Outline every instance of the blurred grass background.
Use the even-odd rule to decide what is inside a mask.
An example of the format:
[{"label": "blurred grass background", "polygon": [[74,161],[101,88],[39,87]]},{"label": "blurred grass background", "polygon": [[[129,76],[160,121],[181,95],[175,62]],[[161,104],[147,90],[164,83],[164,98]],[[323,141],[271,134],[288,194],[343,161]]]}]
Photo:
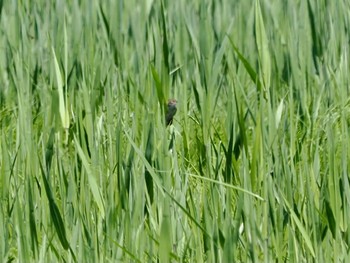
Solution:
[{"label": "blurred grass background", "polygon": [[[0,262],[348,262],[350,235],[348,224],[350,216],[349,161],[349,55],[350,5],[348,1],[206,0],[179,1],[137,0],[77,1],[0,1],[0,234]],[[172,126],[166,128],[164,118],[167,98],[177,98],[178,110]]]}]

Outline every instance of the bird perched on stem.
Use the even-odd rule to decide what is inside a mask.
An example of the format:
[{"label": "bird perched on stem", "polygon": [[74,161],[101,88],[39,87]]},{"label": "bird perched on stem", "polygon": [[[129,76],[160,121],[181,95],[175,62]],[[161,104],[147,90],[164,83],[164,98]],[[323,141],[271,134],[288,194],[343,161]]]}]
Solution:
[{"label": "bird perched on stem", "polygon": [[177,100],[175,99],[169,99],[168,101],[166,115],[166,124],[167,126],[172,124],[174,115],[176,114],[177,110],[176,106],[177,102]]}]

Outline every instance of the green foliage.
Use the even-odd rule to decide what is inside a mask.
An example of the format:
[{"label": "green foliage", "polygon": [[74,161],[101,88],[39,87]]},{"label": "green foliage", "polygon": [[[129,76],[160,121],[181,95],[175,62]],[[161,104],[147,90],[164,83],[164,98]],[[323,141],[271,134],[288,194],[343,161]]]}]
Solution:
[{"label": "green foliage", "polygon": [[[347,1],[208,0],[176,1],[47,1],[0,1],[0,223],[0,262],[349,262],[350,223],[349,155],[349,64],[348,35],[350,6]],[[166,102],[172,98],[177,99],[177,111],[171,126],[165,126]]]}]

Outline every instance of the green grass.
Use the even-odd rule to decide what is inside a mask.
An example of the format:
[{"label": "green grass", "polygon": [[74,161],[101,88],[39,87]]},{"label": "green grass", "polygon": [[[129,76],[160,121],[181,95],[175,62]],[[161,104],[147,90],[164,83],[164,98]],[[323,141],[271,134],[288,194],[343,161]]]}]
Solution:
[{"label": "green grass", "polygon": [[[269,1],[265,0],[215,1],[63,1],[0,1],[0,234],[0,262],[346,262],[350,260],[349,248],[350,234],[348,223],[350,216],[349,155],[349,50],[350,6],[347,1]],[[178,110],[172,126],[165,128],[165,105],[168,98],[177,98]]]}]

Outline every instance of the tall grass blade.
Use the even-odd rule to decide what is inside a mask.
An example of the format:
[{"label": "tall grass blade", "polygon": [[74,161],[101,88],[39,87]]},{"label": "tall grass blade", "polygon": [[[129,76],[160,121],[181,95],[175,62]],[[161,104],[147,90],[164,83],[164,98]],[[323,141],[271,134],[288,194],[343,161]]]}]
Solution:
[{"label": "tall grass blade", "polygon": [[59,111],[62,123],[62,127],[65,129],[69,129],[70,121],[68,108],[67,101],[65,101],[65,92],[63,89],[64,86],[60,68],[58,63],[54,49],[52,47],[52,51],[54,60],[56,77],[59,96]]},{"label": "tall grass blade", "polygon": [[169,60],[169,50],[167,33],[168,31],[166,26],[165,13],[163,1],[161,1],[161,12],[162,22],[163,40],[163,56],[164,64],[168,75],[170,73]]},{"label": "tall grass blade", "polygon": [[229,38],[231,45],[233,49],[237,55],[239,59],[243,64],[252,81],[256,84],[257,90],[259,92],[261,92],[263,88],[263,85],[262,85],[258,75],[246,58],[243,55],[234,44],[234,43],[231,38]]},{"label": "tall grass blade", "polygon": [[[154,135],[153,124],[151,123],[149,128],[146,145],[145,153],[145,157],[148,163],[151,164],[152,164],[152,159],[154,144]],[[150,202],[152,205],[153,201],[154,194],[153,185],[153,180],[149,170],[146,167],[145,172],[145,180],[147,192],[149,196]]]},{"label": "tall grass blade", "polygon": [[315,257],[315,252],[313,247],[312,242],[309,236],[307,231],[289,203],[286,198],[282,195],[284,201],[288,210],[289,214],[290,214],[293,221],[296,225],[302,236],[309,250],[313,257]]},{"label": "tall grass blade", "polygon": [[91,166],[82,149],[76,137],[74,137],[74,140],[77,151],[79,156],[86,171],[89,184],[92,193],[102,218],[106,217],[105,216],[105,208],[103,198],[97,183],[95,176],[95,174],[91,168]]},{"label": "tall grass blade", "polygon": [[319,60],[321,57],[323,52],[322,49],[322,43],[318,34],[316,26],[316,21],[315,14],[313,10],[311,5],[310,0],[308,0],[307,3],[308,12],[310,25],[312,41],[312,56],[315,68],[317,73],[319,73]]},{"label": "tall grass blade", "polygon": [[260,4],[259,0],[255,0],[255,23],[256,29],[255,27],[256,37],[256,42],[258,50],[260,64],[260,68],[262,73],[262,77],[264,86],[264,95],[266,98],[266,93],[269,88],[270,88],[271,68],[271,64],[269,51],[269,47],[267,35],[265,29],[263,18],[261,13]]},{"label": "tall grass blade", "polygon": [[61,214],[57,205],[55,202],[54,197],[45,174],[43,167],[42,166],[40,162],[41,173],[42,171],[42,177],[47,198],[48,198],[50,215],[61,244],[64,249],[67,250],[69,249],[69,244],[66,236],[66,232],[64,223]]}]

